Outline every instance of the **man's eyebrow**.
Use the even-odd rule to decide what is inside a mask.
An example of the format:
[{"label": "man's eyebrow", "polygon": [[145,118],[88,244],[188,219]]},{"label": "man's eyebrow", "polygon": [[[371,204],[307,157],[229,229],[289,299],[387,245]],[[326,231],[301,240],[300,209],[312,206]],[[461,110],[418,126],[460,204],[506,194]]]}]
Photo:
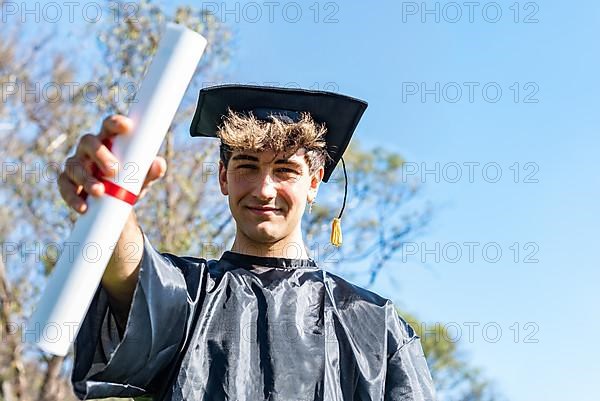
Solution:
[{"label": "man's eyebrow", "polygon": [[[251,155],[243,154],[239,154],[234,156],[230,159],[233,161],[237,160],[241,160],[259,162],[259,158]],[[288,164],[296,167],[297,168],[302,169],[302,165],[299,163],[293,160],[289,159],[279,159],[275,161],[275,164]]]},{"label": "man's eyebrow", "polygon": [[249,155],[244,154],[240,154],[232,157],[231,160],[246,160],[258,162],[259,160],[257,157]]},{"label": "man's eyebrow", "polygon": [[279,159],[275,161],[275,164],[289,164],[294,166],[300,169],[302,169],[302,165],[299,163],[295,161],[288,159]]}]

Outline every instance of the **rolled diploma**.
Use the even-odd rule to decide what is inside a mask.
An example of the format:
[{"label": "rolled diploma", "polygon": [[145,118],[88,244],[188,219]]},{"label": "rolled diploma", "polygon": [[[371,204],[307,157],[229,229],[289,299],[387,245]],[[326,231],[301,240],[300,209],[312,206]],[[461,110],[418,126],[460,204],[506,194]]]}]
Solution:
[{"label": "rolled diploma", "polygon": [[[52,354],[62,356],[66,355],[78,332],[132,208],[130,204],[108,195],[97,197],[88,196],[88,210],[77,221],[49,278],[36,310],[28,322],[25,337],[27,341],[36,343],[41,349]],[[114,137],[112,151],[119,161],[118,171],[111,181],[134,194],[139,193],[147,173],[158,151],[206,46],[206,40],[196,32],[175,24],[167,24],[167,28],[144,79],[135,101],[130,108],[129,115],[133,123],[132,134]]]}]

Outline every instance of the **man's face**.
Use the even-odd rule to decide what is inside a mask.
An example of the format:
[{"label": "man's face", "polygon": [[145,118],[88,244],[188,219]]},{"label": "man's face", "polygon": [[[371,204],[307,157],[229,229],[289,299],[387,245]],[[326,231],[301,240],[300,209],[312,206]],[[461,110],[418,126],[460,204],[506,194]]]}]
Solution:
[{"label": "man's face", "polygon": [[229,206],[239,231],[251,241],[262,244],[274,243],[291,235],[299,226],[307,202],[314,200],[324,171],[322,167],[311,175],[304,154],[304,150],[300,149],[290,157],[270,151],[260,152],[233,152],[227,169],[221,161],[219,168],[219,179],[221,192],[229,197]]}]

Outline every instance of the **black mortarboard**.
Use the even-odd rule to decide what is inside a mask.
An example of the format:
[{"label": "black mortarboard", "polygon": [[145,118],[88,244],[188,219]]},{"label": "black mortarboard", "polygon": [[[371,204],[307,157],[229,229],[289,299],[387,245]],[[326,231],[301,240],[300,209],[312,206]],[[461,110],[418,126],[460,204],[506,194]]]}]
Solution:
[{"label": "black mortarboard", "polygon": [[[200,91],[197,108],[190,129],[190,134],[194,137],[216,137],[224,118],[228,114],[228,110],[244,114],[251,113],[258,119],[268,121],[272,115],[286,122],[298,121],[302,112],[308,112],[317,123],[324,124],[327,130],[325,139],[327,146],[327,151],[331,159],[326,162],[323,181],[327,182],[347,147],[360,119],[367,107],[367,103],[361,100],[332,92],[302,89],[261,86],[228,84],[205,88]],[[344,207],[334,225],[339,223]],[[344,206],[347,198],[344,194]],[[341,243],[341,237],[339,241],[331,241]],[[346,179],[345,165],[344,174]]]}]

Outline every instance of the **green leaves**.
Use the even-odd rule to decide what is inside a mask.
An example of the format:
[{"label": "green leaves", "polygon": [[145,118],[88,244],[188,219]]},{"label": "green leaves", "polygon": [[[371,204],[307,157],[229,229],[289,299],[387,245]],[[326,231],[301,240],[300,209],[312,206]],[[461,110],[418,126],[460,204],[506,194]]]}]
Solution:
[{"label": "green leaves", "polygon": [[443,322],[420,322],[414,315],[398,310],[398,314],[407,321],[419,336],[432,376],[440,400],[449,401],[495,401],[501,399],[495,390],[494,385],[485,378],[480,369],[469,364],[462,351],[459,343],[455,335],[449,332],[448,328],[454,325]]}]

